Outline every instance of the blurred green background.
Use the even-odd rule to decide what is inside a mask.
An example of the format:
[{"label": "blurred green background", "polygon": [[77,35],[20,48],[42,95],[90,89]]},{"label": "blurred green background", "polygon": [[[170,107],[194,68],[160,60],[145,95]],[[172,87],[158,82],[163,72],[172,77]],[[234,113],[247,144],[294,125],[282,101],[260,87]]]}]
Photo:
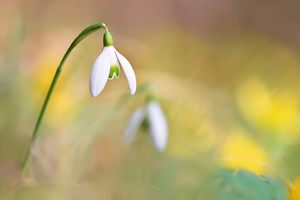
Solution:
[{"label": "blurred green background", "polygon": [[[296,1],[181,0],[149,1],[130,0],[126,1],[66,0],[62,1],[30,0],[2,0],[0,10],[0,193],[0,199],[195,199],[264,199],[300,199],[300,60],[299,56],[300,38],[300,3]],[[96,32],[78,45],[69,58],[47,110],[38,141],[32,149],[33,158],[28,164],[25,175],[20,173],[20,164],[30,143],[30,139],[38,113],[59,62],[71,42],[82,29],[96,22],[105,22],[113,34],[115,47],[130,60],[137,75],[138,93],[130,98],[127,81],[122,73],[119,80],[110,81],[99,97],[91,99],[88,88],[88,79],[91,68],[102,47],[102,32]],[[169,139],[166,151],[159,154],[153,147],[148,132],[142,131],[131,146],[123,143],[123,134],[133,110],[144,105],[149,91],[156,96],[166,114],[169,125]]]}]

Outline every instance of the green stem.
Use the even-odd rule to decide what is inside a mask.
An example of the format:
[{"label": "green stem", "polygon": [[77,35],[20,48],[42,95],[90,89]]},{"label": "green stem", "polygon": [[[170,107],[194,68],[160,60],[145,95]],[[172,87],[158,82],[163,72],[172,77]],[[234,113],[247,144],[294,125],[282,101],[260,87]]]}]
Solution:
[{"label": "green stem", "polygon": [[39,132],[39,128],[43,119],[44,114],[46,110],[47,106],[52,94],[58,79],[60,75],[65,62],[72,50],[85,38],[92,33],[100,29],[106,28],[106,32],[108,30],[105,24],[101,23],[102,24],[95,24],[90,26],[86,28],[76,37],[67,50],[64,55],[57,69],[53,79],[50,86],[47,94],[40,112],[37,120],[35,126],[32,136],[30,146],[26,153],[23,161],[21,167],[22,172],[23,172],[30,157],[31,153],[31,149],[35,142]]}]

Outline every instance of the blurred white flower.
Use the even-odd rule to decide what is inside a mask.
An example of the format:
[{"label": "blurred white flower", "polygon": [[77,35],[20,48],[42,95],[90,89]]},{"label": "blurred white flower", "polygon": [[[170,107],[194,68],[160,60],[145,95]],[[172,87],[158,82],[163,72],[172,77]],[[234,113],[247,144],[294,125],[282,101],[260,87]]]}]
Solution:
[{"label": "blurred white flower", "polygon": [[131,143],[134,139],[136,135],[141,127],[144,121],[146,120],[149,126],[149,130],[152,138],[152,140],[157,150],[161,152],[165,150],[167,144],[168,136],[168,126],[166,118],[163,111],[157,101],[151,101],[145,106],[137,109],[133,114],[129,122],[127,129],[125,130],[124,137],[124,141],[127,143]]},{"label": "blurred white flower", "polygon": [[114,48],[111,34],[109,32],[105,32],[103,39],[104,47],[102,51],[97,59],[94,64],[90,76],[90,92],[93,97],[98,96],[104,88],[106,84],[108,79],[111,80],[115,78],[119,78],[120,72],[120,67],[122,68],[125,74],[128,81],[131,95],[134,95],[136,88],[136,79],[135,74],[131,65],[127,59],[122,55]]}]

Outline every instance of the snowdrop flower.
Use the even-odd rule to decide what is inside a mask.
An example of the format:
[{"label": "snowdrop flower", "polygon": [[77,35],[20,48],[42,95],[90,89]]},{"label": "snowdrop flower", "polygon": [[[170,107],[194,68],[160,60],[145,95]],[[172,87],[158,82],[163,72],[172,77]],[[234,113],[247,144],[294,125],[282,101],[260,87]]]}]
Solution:
[{"label": "snowdrop flower", "polygon": [[105,31],[103,38],[103,42],[104,46],[102,51],[99,56],[96,60],[93,66],[90,76],[90,92],[93,97],[98,96],[104,88],[107,82],[107,80],[111,80],[115,78],[119,78],[120,74],[120,68],[122,68],[128,81],[131,95],[134,95],[136,88],[136,79],[135,74],[131,65],[127,59],[114,48],[112,36],[109,31]]},{"label": "snowdrop flower", "polygon": [[145,121],[145,119],[149,126],[149,130],[151,135],[152,140],[157,150],[161,152],[165,150],[167,144],[168,136],[168,126],[166,118],[158,102],[152,100],[145,106],[137,109],[133,114],[129,122],[129,124],[126,130],[125,129],[124,137],[125,143],[131,143],[134,139],[136,135],[141,127],[144,121]]}]

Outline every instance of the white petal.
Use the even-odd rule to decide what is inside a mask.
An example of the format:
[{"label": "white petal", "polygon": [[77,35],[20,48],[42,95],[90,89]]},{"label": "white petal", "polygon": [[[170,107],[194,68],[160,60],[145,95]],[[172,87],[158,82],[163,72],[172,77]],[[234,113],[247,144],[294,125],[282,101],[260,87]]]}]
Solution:
[{"label": "white petal", "polygon": [[115,49],[115,52],[120,63],[122,68],[124,71],[129,84],[130,91],[131,95],[134,95],[136,90],[136,77],[133,69],[131,65],[127,59],[117,51]]},{"label": "white petal", "polygon": [[108,79],[110,68],[110,66],[108,54],[109,49],[106,47],[104,47],[101,53],[95,62],[92,69],[90,76],[90,83],[89,81],[90,88],[90,92],[92,97],[98,96],[104,88]]},{"label": "white petal", "polygon": [[134,112],[124,133],[124,139],[125,143],[131,143],[136,135],[144,119],[146,114],[146,110],[143,108],[139,108]]},{"label": "white petal", "polygon": [[107,48],[107,53],[109,60],[110,66],[113,65],[118,65],[119,67],[119,65],[116,53],[114,52],[116,51],[114,47],[112,46],[109,46],[104,48]]},{"label": "white petal", "polygon": [[160,106],[157,102],[151,101],[148,105],[148,116],[150,128],[152,139],[157,150],[162,151],[164,150],[167,144],[168,134],[168,126],[166,118]]}]

